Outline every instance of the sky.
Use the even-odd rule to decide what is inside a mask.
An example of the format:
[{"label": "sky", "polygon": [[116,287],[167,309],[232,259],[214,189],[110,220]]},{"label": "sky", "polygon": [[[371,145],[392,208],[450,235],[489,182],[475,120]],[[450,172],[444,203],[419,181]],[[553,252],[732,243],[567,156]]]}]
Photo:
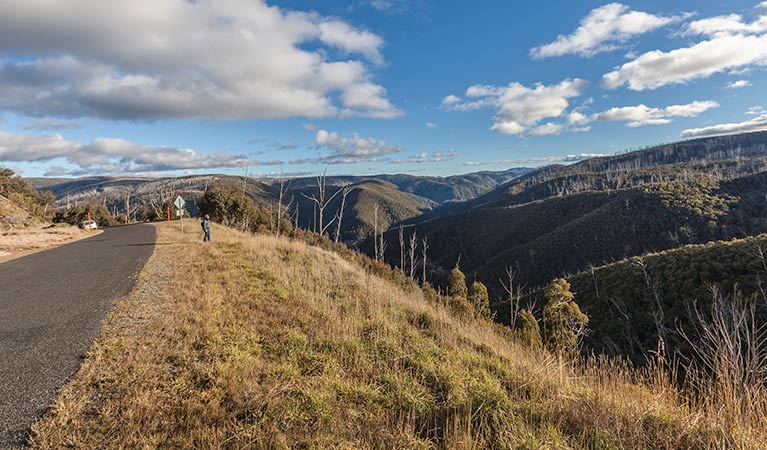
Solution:
[{"label": "sky", "polygon": [[655,0],[616,3],[563,0],[535,2],[432,0],[131,0],[15,0],[0,2],[0,164],[27,176],[69,177],[99,175],[171,176],[202,173],[271,176],[401,173],[444,176],[475,171],[573,162],[587,158],[697,137],[767,129],[767,1]]}]

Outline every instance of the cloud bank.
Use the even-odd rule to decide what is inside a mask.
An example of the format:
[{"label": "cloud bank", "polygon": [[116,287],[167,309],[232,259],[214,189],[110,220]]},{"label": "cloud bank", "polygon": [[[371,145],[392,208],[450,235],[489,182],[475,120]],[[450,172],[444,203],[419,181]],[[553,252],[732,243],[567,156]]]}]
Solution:
[{"label": "cloud bank", "polygon": [[280,165],[282,161],[258,161],[245,156],[226,153],[199,153],[192,149],[140,145],[123,139],[113,138],[98,138],[87,144],[69,140],[58,134],[36,135],[0,132],[0,161],[19,162],[37,162],[63,159],[77,168],[67,170],[57,166],[56,176],[67,175],[75,175],[142,173],[178,170],[213,169],[253,166]]},{"label": "cloud bank", "polygon": [[707,39],[686,47],[675,49],[667,52],[656,50],[645,53],[603,76],[603,84],[609,89],[615,89],[624,85],[634,91],[652,90],[671,84],[682,84],[693,80],[706,78],[716,73],[727,71],[738,72],[756,66],[767,66],[767,16],[762,16],[750,23],[746,23],[740,15],[733,14],[694,21],[687,25],[684,35],[691,36],[701,36]]},{"label": "cloud bank", "polygon": [[267,5],[264,0],[209,0],[158,2],[154,0],[104,1],[73,0],[65,2],[31,1],[0,3],[0,108],[32,116],[93,117],[112,119],[148,120],[178,118],[226,120],[263,118],[357,116],[391,119],[402,112],[390,103],[382,86],[373,82],[371,68],[383,64],[383,38],[337,19]]},{"label": "cloud bank", "polygon": [[767,130],[767,113],[749,120],[741,122],[721,124],[699,128],[686,129],[681,134],[682,137],[692,138],[693,137],[703,137],[721,135],[727,134],[763,131]]}]

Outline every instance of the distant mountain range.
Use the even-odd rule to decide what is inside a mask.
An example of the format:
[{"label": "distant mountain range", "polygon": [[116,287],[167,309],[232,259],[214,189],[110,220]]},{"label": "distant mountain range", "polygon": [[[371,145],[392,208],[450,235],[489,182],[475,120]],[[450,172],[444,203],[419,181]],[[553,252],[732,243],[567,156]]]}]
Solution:
[{"label": "distant mountain range", "polygon": [[[469,200],[530,171],[530,168],[514,168],[504,171],[486,171],[454,176],[442,177],[403,175],[349,176],[329,176],[325,179],[329,197],[343,186],[349,188],[342,225],[342,238],[348,242],[355,242],[371,233],[374,227],[373,205],[378,203],[380,211],[378,228],[385,231],[391,224],[416,217],[440,205]],[[279,181],[272,179],[258,179],[226,175],[198,175],[192,176],[161,178],[124,177],[52,178],[27,178],[28,182],[38,189],[51,192],[57,197],[57,206],[62,207],[93,202],[105,204],[111,211],[124,212],[126,205],[137,217],[155,210],[159,211],[166,200],[180,195],[187,199],[190,212],[196,214],[196,203],[208,187],[216,183],[240,186],[257,203],[268,206],[276,204],[279,197]],[[285,203],[292,202],[293,208],[298,210],[298,223],[304,228],[313,229],[316,222],[312,202],[307,197],[317,194],[317,177],[286,178]],[[328,205],[331,218],[340,207],[340,195]]]}]

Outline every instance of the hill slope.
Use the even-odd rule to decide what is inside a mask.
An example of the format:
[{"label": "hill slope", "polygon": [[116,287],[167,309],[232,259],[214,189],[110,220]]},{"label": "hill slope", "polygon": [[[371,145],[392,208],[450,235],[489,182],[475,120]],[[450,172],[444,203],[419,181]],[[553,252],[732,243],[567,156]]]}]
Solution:
[{"label": "hill slope", "polygon": [[[436,281],[460,259],[463,270],[496,289],[506,266],[515,267],[528,287],[538,286],[558,276],[627,257],[689,244],[752,235],[767,231],[767,209],[763,200],[767,190],[767,132],[762,132],[681,142],[610,157],[592,159],[570,166],[552,166],[533,171],[470,201],[438,208],[407,222],[431,243],[430,256]],[[392,230],[386,237],[389,247],[388,261],[396,261],[399,250]]]},{"label": "hill slope", "polygon": [[9,229],[16,228],[39,227],[43,225],[44,221],[40,218],[34,215],[14,202],[0,195],[0,230],[4,231]]},{"label": "hill slope", "polygon": [[[676,330],[681,326],[690,334],[688,309],[696,303],[706,310],[711,301],[711,289],[715,288],[730,296],[735,290],[761,304],[767,301],[763,294],[767,289],[767,235],[763,234],[753,237],[688,246],[628,259],[567,277],[579,304],[589,315],[591,332],[586,341],[588,346],[598,351],[610,354],[625,354],[641,362],[650,350],[656,349],[658,334],[658,320],[668,348],[672,350],[684,348],[686,343]],[[760,307],[756,312],[762,323],[767,323],[767,311]],[[538,292],[532,296],[538,299],[540,305],[542,294]]]},{"label": "hill slope", "polygon": [[[379,231],[388,229],[392,224],[421,215],[425,211],[429,210],[437,204],[427,199],[413,194],[400,191],[394,184],[378,180],[366,180],[345,187],[349,190],[344,208],[341,235],[342,239],[347,242],[354,242],[373,233],[376,219],[375,208],[377,204],[379,209],[377,217]],[[315,212],[314,203],[305,197],[317,196],[317,189],[313,186],[309,186],[299,189],[292,189],[290,192],[299,208],[299,223],[302,228],[311,230],[315,228],[316,217],[312,217]],[[324,219],[325,224],[332,221],[335,215],[340,209],[342,199],[340,193],[328,203]],[[334,186],[328,188],[328,198],[337,192],[342,187]],[[331,235],[335,234],[336,226],[334,223],[329,229]]]},{"label": "hill slope", "polygon": [[515,345],[501,327],[482,320],[457,317],[440,304],[427,301],[416,286],[393,273],[388,281],[375,274],[392,273],[347,251],[337,254],[286,239],[240,234],[216,226],[212,245],[182,242],[177,228],[158,224],[159,240],[177,245],[158,246],[133,294],[119,303],[83,365],[44,420],[35,427],[34,448],[82,447],[275,448],[646,448],[662,449],[739,447],[756,449],[764,443],[764,430],[741,421],[722,430],[715,416],[679,405],[678,394],[662,384],[654,384],[652,390],[631,380],[643,377],[611,364],[589,363],[575,370],[540,351]]}]

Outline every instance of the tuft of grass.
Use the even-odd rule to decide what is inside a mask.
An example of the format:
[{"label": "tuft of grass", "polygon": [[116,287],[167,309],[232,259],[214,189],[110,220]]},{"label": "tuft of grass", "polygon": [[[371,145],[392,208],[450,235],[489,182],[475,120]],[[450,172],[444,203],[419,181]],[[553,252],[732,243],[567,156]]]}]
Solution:
[{"label": "tuft of grass", "polygon": [[764,448],[764,430],[726,428],[685,406],[673,389],[659,382],[649,386],[627,366],[615,361],[593,360],[574,366],[539,349],[529,349],[511,340],[498,326],[469,314],[455,315],[449,306],[427,300],[421,291],[374,275],[378,268],[360,265],[335,253],[300,242],[215,227],[213,243],[191,242],[189,235],[182,239],[176,226],[158,225],[158,240],[172,244],[157,247],[132,294],[118,302],[76,376],[62,389],[54,406],[32,431],[33,448],[407,448],[424,449],[651,448],[655,449]]}]

